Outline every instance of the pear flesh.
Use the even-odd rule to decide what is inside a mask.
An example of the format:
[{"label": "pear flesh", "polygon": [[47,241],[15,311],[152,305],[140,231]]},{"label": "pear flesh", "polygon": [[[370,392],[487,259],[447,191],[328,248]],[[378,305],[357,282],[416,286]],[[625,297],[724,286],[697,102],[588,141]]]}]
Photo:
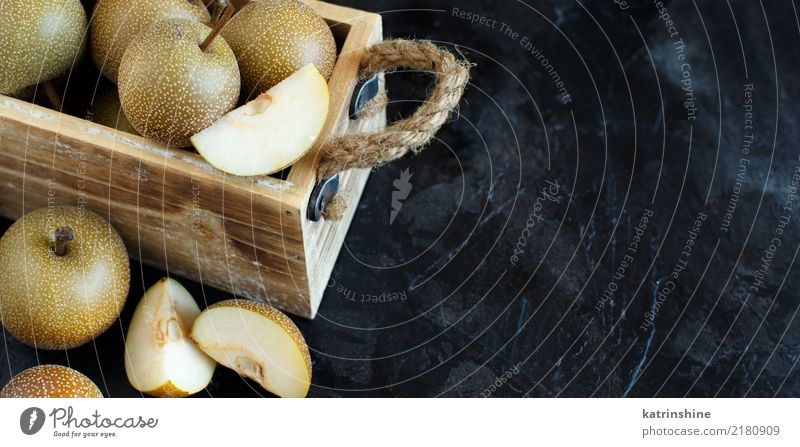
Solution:
[{"label": "pear flesh", "polygon": [[164,278],[146,291],[135,311],[128,331],[125,346],[125,366],[128,379],[134,388],[144,393],[158,397],[182,397],[197,393],[207,387],[211,380],[216,363],[197,348],[189,337],[192,325],[200,313],[200,309],[191,294],[175,279]]},{"label": "pear flesh", "polygon": [[211,17],[201,1],[181,0],[98,0],[93,11],[91,26],[91,57],[97,67],[107,78],[116,83],[118,79],[118,71],[124,52],[135,37],[157,21],[171,19],[183,19],[192,20],[202,23],[207,23]]},{"label": "pear flesh", "polygon": [[0,94],[12,94],[29,86],[49,81],[68,71],[81,57],[85,48],[85,36],[88,24],[85,11],[79,0],[0,0]]},{"label": "pear flesh", "polygon": [[225,115],[208,128],[193,136],[191,142],[200,154],[213,166],[230,174],[242,176],[264,175],[279,171],[290,165],[307,153],[319,136],[327,118],[329,106],[329,91],[326,81],[313,64],[308,64],[297,72],[251,102]]},{"label": "pear flesh", "polygon": [[236,371],[241,375],[255,381],[264,388],[277,396],[299,398],[307,396],[311,381],[311,361],[308,348],[304,339],[297,327],[285,314],[266,304],[247,300],[236,299],[221,302],[211,306],[198,317],[193,326],[191,337],[203,351],[221,364]]}]

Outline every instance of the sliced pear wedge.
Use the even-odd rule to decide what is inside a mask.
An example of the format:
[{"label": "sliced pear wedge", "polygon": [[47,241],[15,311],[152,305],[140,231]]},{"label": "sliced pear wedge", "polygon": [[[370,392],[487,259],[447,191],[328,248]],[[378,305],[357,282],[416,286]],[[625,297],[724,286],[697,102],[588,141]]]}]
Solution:
[{"label": "sliced pear wedge", "polygon": [[158,397],[184,397],[201,391],[210,383],[216,363],[199,349],[189,337],[192,325],[201,311],[192,296],[178,281],[165,277],[146,291],[135,311],[127,335],[125,346],[125,365],[128,378],[134,388],[144,393]]},{"label": "sliced pear wedge", "polygon": [[236,371],[241,375],[255,381],[269,392],[281,397],[305,397],[309,391],[311,380],[311,361],[308,348],[302,335],[292,320],[276,309],[266,304],[245,300],[229,300],[212,305],[197,318],[192,329],[191,337],[204,352],[221,364]]},{"label": "sliced pear wedge", "polygon": [[228,113],[204,130],[190,138],[196,150],[213,166],[232,175],[249,176],[270,174],[281,170],[292,164],[308,152],[319,136],[327,119],[330,97],[327,82],[313,64],[307,64],[301,69],[252,101]]}]

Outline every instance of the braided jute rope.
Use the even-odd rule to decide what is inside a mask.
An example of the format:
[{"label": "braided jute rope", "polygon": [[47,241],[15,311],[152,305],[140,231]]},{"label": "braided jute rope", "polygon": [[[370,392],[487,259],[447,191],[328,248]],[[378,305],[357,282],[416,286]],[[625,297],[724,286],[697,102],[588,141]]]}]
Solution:
[{"label": "braided jute rope", "polygon": [[[345,170],[356,168],[374,168],[402,157],[410,152],[417,153],[427,146],[458,105],[470,78],[470,63],[456,58],[450,51],[439,47],[429,41],[416,41],[399,39],[381,42],[366,49],[361,64],[360,77],[369,78],[379,73],[404,68],[431,73],[437,77],[429,98],[419,106],[413,115],[395,122],[381,132],[346,135],[327,141],[321,149],[321,159],[318,171],[320,179],[327,178]],[[388,100],[382,93],[369,102],[361,113],[361,117],[368,116],[384,109]],[[344,201],[338,195],[325,209],[325,219],[340,219],[344,209]]]}]

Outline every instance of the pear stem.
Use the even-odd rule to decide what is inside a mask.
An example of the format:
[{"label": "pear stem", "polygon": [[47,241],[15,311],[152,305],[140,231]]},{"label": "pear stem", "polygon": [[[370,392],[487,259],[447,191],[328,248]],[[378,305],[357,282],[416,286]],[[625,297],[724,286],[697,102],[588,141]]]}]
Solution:
[{"label": "pear stem", "polygon": [[[215,39],[233,16],[234,8],[227,0],[223,0],[225,4],[225,8],[222,12],[220,17],[215,20],[212,31],[203,42],[200,46],[201,51],[205,52],[208,49]],[[215,9],[218,8],[215,4]]]},{"label": "pear stem", "polygon": [[51,248],[54,254],[58,256],[65,256],[67,249],[67,243],[72,241],[75,239],[73,231],[69,226],[62,226],[55,231],[54,238]]},{"label": "pear stem", "polygon": [[63,106],[62,102],[59,96],[56,91],[52,81],[49,81],[43,84],[43,90],[49,101],[55,110],[61,111]]},{"label": "pear stem", "polygon": [[227,0],[215,0],[213,3],[211,13],[210,27],[214,28],[221,18],[224,12],[228,5]]}]

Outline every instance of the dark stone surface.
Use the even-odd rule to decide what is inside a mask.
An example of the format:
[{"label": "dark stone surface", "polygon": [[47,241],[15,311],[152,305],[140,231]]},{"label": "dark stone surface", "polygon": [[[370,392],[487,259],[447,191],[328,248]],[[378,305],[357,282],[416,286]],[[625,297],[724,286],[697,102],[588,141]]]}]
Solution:
[{"label": "dark stone surface", "polygon": [[[783,210],[798,161],[798,27],[791,3],[717,2],[669,1],[666,7],[679,35],[671,37],[653,2],[483,1],[360,0],[341,2],[383,13],[386,36],[428,38],[458,48],[478,66],[459,115],[425,153],[376,170],[368,185],[316,321],[297,321],[314,352],[314,396],[739,396],[800,396],[798,298],[796,266],[800,199],[792,198],[792,210]],[[66,353],[35,352],[7,336],[3,348],[0,384],[12,373],[41,362],[68,363],[94,378],[109,396],[138,396],[126,381],[122,360],[122,334],[141,291],[165,273],[135,265],[130,299],[119,324],[92,344]],[[391,117],[409,113],[426,92],[428,77],[410,74],[390,75]],[[265,393],[221,367],[207,393],[214,396],[254,396]],[[784,214],[790,218],[766,270],[763,287],[754,287],[764,255]],[[411,190],[392,222],[392,195],[404,169],[411,173]],[[685,62],[697,111],[688,120],[681,64]],[[452,15],[454,7],[498,21],[495,28]],[[754,135],[740,187],[736,185],[744,136]],[[745,129],[745,84],[753,84],[752,129]],[[707,216],[688,254],[685,247],[697,215]],[[560,185],[554,201],[539,196],[549,180]],[[653,211],[634,251],[636,229],[647,210]],[[563,104],[553,74],[557,74],[572,100]],[[728,231],[722,229],[731,198],[737,198]],[[361,297],[394,295],[405,299],[374,303]],[[685,44],[686,61],[678,61],[674,41]],[[212,302],[228,296],[206,288]],[[500,21],[518,33],[517,38],[504,34]],[[541,58],[523,45],[527,40],[541,52]],[[200,296],[199,284],[186,284]]]}]

